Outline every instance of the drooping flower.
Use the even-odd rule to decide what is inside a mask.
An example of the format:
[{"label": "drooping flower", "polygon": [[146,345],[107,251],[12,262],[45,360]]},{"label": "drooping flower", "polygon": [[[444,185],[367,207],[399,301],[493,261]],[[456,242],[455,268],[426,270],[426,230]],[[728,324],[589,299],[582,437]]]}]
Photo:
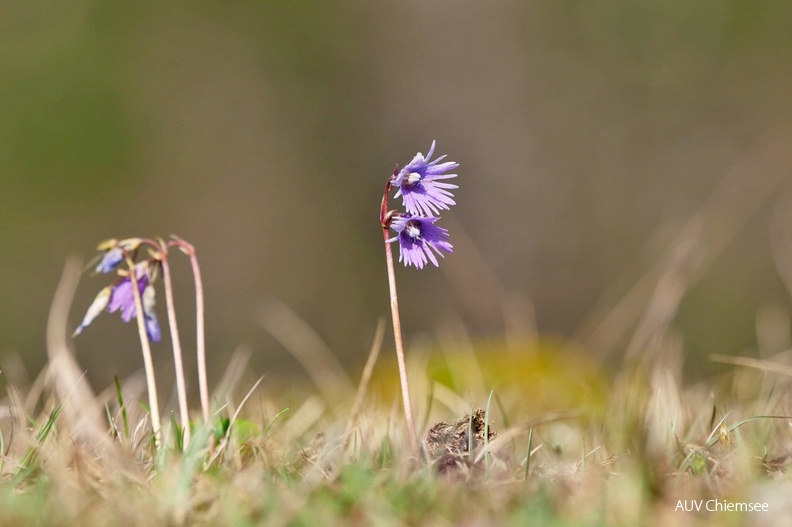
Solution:
[{"label": "drooping flower", "polygon": [[430,260],[435,266],[439,265],[435,253],[444,258],[441,250],[449,253],[453,251],[453,247],[449,241],[449,235],[447,230],[433,225],[439,218],[429,216],[429,217],[414,216],[408,213],[394,215],[390,223],[390,227],[399,234],[387,241],[393,242],[398,240],[400,249],[399,262],[403,261],[405,266],[412,265],[421,270],[426,264]]},{"label": "drooping flower", "polygon": [[[73,336],[80,334],[102,311],[113,313],[120,310],[122,320],[129,323],[137,314],[131,277],[127,275],[119,278],[116,282],[100,291],[92,304],[89,308],[82,322],[75,331]],[[144,261],[135,266],[136,279],[142,302],[145,325],[149,339],[154,342],[159,342],[161,338],[161,333],[157,316],[154,310],[155,302],[154,296],[155,292],[154,288],[151,284],[155,277],[155,273],[150,261]]]},{"label": "drooping flower", "polygon": [[[154,342],[160,342],[161,334],[157,317],[154,311],[155,300],[153,287],[150,283],[153,279],[153,272],[150,268],[149,260],[136,265],[135,270],[138,289],[143,303],[143,312],[148,337]],[[107,309],[111,313],[120,310],[122,321],[128,322],[137,315],[133,286],[130,276],[125,276],[113,289]]]},{"label": "drooping flower", "polygon": [[[136,309],[132,282],[130,276],[125,276],[113,287],[111,297],[107,309],[108,312],[112,313],[121,310],[121,317],[124,322],[129,322],[132,318],[136,316]],[[148,284],[147,262],[142,262],[135,266],[137,284],[141,298]]]},{"label": "drooping flower", "polygon": [[108,273],[115,269],[125,258],[127,252],[135,251],[142,241],[140,238],[129,238],[122,240],[110,239],[104,241],[98,245],[97,250],[101,250],[106,251],[102,259],[96,268],[96,272],[104,273]]},{"label": "drooping flower", "polygon": [[402,196],[405,209],[408,213],[426,216],[438,215],[441,209],[447,210],[450,206],[455,204],[451,190],[459,187],[456,185],[440,181],[454,178],[458,175],[445,173],[456,168],[460,165],[455,162],[440,163],[446,156],[441,156],[434,160],[430,160],[435,150],[435,142],[434,140],[426,157],[420,152],[401,170],[391,184],[399,189],[394,197]]},{"label": "drooping flower", "polygon": [[144,292],[142,298],[142,303],[146,330],[149,337],[153,342],[159,342],[161,339],[161,333],[158,318],[154,310],[156,302],[155,299],[155,288],[149,283]]},{"label": "drooping flower", "polygon": [[91,324],[94,319],[106,309],[112,294],[112,286],[108,286],[101,290],[87,311],[81,324],[77,327],[72,336],[78,336],[87,326]]},{"label": "drooping flower", "polygon": [[105,274],[110,272],[118,266],[124,259],[124,252],[122,248],[119,247],[115,247],[107,251],[102,259],[96,268],[96,272],[104,273]]}]

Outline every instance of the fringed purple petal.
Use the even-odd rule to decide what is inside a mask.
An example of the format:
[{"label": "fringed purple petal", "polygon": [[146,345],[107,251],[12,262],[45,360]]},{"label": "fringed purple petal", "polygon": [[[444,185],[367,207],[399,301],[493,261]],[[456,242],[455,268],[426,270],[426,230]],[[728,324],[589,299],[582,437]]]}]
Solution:
[{"label": "fringed purple petal", "polygon": [[437,163],[446,157],[442,156],[432,162],[431,158],[434,153],[436,144],[434,140],[426,157],[419,153],[406,165],[402,168],[393,182],[393,186],[398,187],[396,197],[402,196],[404,207],[408,213],[427,216],[436,215],[442,210],[447,210],[451,205],[455,205],[452,194],[445,189],[459,188],[442,183],[436,181],[457,177],[457,174],[446,174],[447,171],[457,168],[459,164],[455,162]]},{"label": "fringed purple petal", "polygon": [[452,252],[454,248],[449,241],[449,235],[447,230],[433,224],[439,219],[435,217],[415,217],[408,214],[394,217],[391,223],[391,228],[397,232],[400,250],[399,262],[404,262],[405,266],[412,265],[421,270],[429,261],[436,266],[440,266],[435,254],[444,257],[441,251]]},{"label": "fringed purple petal", "polygon": [[[122,320],[127,323],[136,316],[136,307],[131,278],[127,275],[113,288],[107,308],[108,312],[112,313],[120,310]],[[148,276],[144,264],[139,264],[136,268],[136,274],[138,289],[142,298],[148,284]]]}]

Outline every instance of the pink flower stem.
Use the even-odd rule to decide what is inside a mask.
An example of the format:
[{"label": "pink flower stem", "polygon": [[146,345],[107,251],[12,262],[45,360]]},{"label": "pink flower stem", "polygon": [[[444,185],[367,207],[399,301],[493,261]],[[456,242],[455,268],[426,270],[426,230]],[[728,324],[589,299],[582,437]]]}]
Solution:
[{"label": "pink flower stem", "polygon": [[210,410],[206,363],[205,338],[204,303],[204,295],[200,269],[194,246],[188,242],[174,235],[170,236],[174,239],[168,244],[178,246],[190,259],[193,272],[196,296],[196,323],[197,339],[196,343],[197,351],[197,361],[199,377],[199,389],[203,418],[205,423],[210,422]]},{"label": "pink flower stem", "polygon": [[167,246],[164,241],[160,240],[160,262],[162,266],[168,318],[173,349],[174,363],[177,385],[177,390],[180,412],[180,416],[183,429],[183,451],[188,449],[191,437],[189,412],[187,400],[186,386],[181,347],[174,304],[172,283],[170,269],[168,259],[168,253]]},{"label": "pink flower stem", "polygon": [[387,209],[388,205],[388,195],[391,188],[392,177],[386,184],[381,207],[380,217],[385,243],[386,264],[387,268],[391,310],[397,359],[403,403],[410,444],[413,455],[418,455],[420,451],[420,442],[417,434],[413,417],[411,401],[401,327],[392,250],[388,232],[391,214]]}]

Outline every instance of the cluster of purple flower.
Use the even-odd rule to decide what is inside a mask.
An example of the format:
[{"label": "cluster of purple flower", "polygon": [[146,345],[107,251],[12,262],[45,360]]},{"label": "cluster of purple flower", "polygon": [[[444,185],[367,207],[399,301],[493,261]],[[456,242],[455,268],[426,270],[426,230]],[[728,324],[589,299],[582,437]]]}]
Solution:
[{"label": "cluster of purple flower", "polygon": [[436,255],[444,256],[441,251],[452,252],[453,247],[449,241],[448,231],[435,225],[440,210],[448,210],[450,206],[455,204],[451,190],[459,187],[443,181],[458,176],[447,172],[460,166],[455,162],[441,162],[446,156],[431,160],[435,150],[434,140],[426,157],[420,152],[404,167],[392,176],[389,187],[399,187],[395,197],[402,197],[405,213],[392,211],[387,214],[387,225],[396,232],[397,236],[387,240],[391,243],[398,240],[400,249],[399,261],[403,261],[405,266],[412,265],[421,270],[429,261],[438,266]]},{"label": "cluster of purple flower", "polygon": [[[120,310],[122,320],[127,323],[137,315],[135,296],[130,271],[118,270],[120,277],[110,285],[101,290],[87,311],[83,321],[74,332],[74,336],[78,335],[104,311],[112,313]],[[152,258],[135,264],[135,277],[142,304],[146,331],[150,340],[158,343],[161,339],[161,332],[159,323],[155,310],[155,290],[152,283],[156,280],[159,261],[153,257]],[[134,253],[143,241],[139,238],[131,238],[123,240],[108,240],[100,244],[97,249],[106,252],[96,268],[96,272],[106,274],[116,270],[120,264],[126,260],[127,256]]]}]

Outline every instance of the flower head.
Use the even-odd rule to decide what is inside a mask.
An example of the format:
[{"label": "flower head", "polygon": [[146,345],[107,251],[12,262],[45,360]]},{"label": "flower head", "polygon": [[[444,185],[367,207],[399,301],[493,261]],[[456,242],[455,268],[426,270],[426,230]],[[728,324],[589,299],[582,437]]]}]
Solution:
[{"label": "flower head", "polygon": [[426,264],[430,260],[435,266],[439,265],[435,253],[443,258],[441,250],[449,253],[453,251],[453,247],[449,241],[449,235],[447,230],[433,224],[440,218],[413,216],[408,213],[393,216],[389,226],[399,234],[387,241],[392,242],[399,240],[400,254],[399,262],[404,261],[404,266],[413,265],[421,270]]},{"label": "flower head", "polygon": [[124,250],[120,247],[114,247],[105,253],[102,259],[96,268],[96,272],[105,273],[105,274],[110,272],[118,266],[124,259]]},{"label": "flower head", "polygon": [[159,342],[161,339],[161,333],[158,318],[154,310],[156,302],[155,299],[155,289],[150,283],[145,289],[142,298],[142,303],[146,330],[149,337],[153,342]]},{"label": "flower head", "polygon": [[131,238],[122,240],[111,239],[106,240],[99,244],[96,250],[102,250],[106,251],[102,259],[96,268],[96,272],[103,273],[108,273],[115,269],[125,258],[127,253],[135,251],[142,241],[140,238]]},{"label": "flower head", "polygon": [[82,332],[87,326],[91,324],[94,319],[106,309],[112,294],[112,286],[108,286],[101,290],[87,311],[81,324],[77,327],[72,336],[76,336]]},{"label": "flower head", "polygon": [[[149,263],[149,261],[139,263],[135,267],[136,279],[138,288],[143,304],[143,310],[148,336],[153,342],[158,342],[161,337],[158,320],[154,311],[155,300],[153,287],[150,283],[153,278]],[[120,310],[122,321],[128,322],[137,315],[134,292],[130,275],[126,276],[113,288],[107,309],[111,313]]]},{"label": "flower head", "polygon": [[450,205],[454,205],[453,195],[449,190],[458,188],[458,186],[440,181],[457,177],[457,174],[446,174],[460,165],[455,162],[440,163],[446,156],[441,156],[434,160],[430,160],[435,150],[434,140],[426,157],[420,152],[400,171],[391,184],[399,188],[396,197],[402,196],[404,206],[408,213],[426,216],[437,215],[441,209],[448,210]]},{"label": "flower head", "polygon": [[[112,313],[121,310],[121,317],[124,322],[129,322],[136,314],[135,298],[132,285],[131,276],[128,275],[120,280],[112,289],[110,300],[106,310]],[[136,280],[140,295],[142,296],[148,284],[148,276],[146,272],[146,262],[135,265]]]},{"label": "flower head", "polygon": [[[119,279],[113,284],[103,289],[97,296],[87,312],[82,322],[74,332],[75,336],[82,332],[101,312],[106,311],[112,313],[120,310],[122,321],[128,322],[137,315],[135,300],[131,277],[127,275]],[[135,273],[138,289],[141,297],[146,330],[150,340],[158,343],[161,339],[161,333],[157,316],[154,311],[155,301],[154,295],[155,291],[151,283],[155,277],[154,269],[148,260],[135,265]]]}]

